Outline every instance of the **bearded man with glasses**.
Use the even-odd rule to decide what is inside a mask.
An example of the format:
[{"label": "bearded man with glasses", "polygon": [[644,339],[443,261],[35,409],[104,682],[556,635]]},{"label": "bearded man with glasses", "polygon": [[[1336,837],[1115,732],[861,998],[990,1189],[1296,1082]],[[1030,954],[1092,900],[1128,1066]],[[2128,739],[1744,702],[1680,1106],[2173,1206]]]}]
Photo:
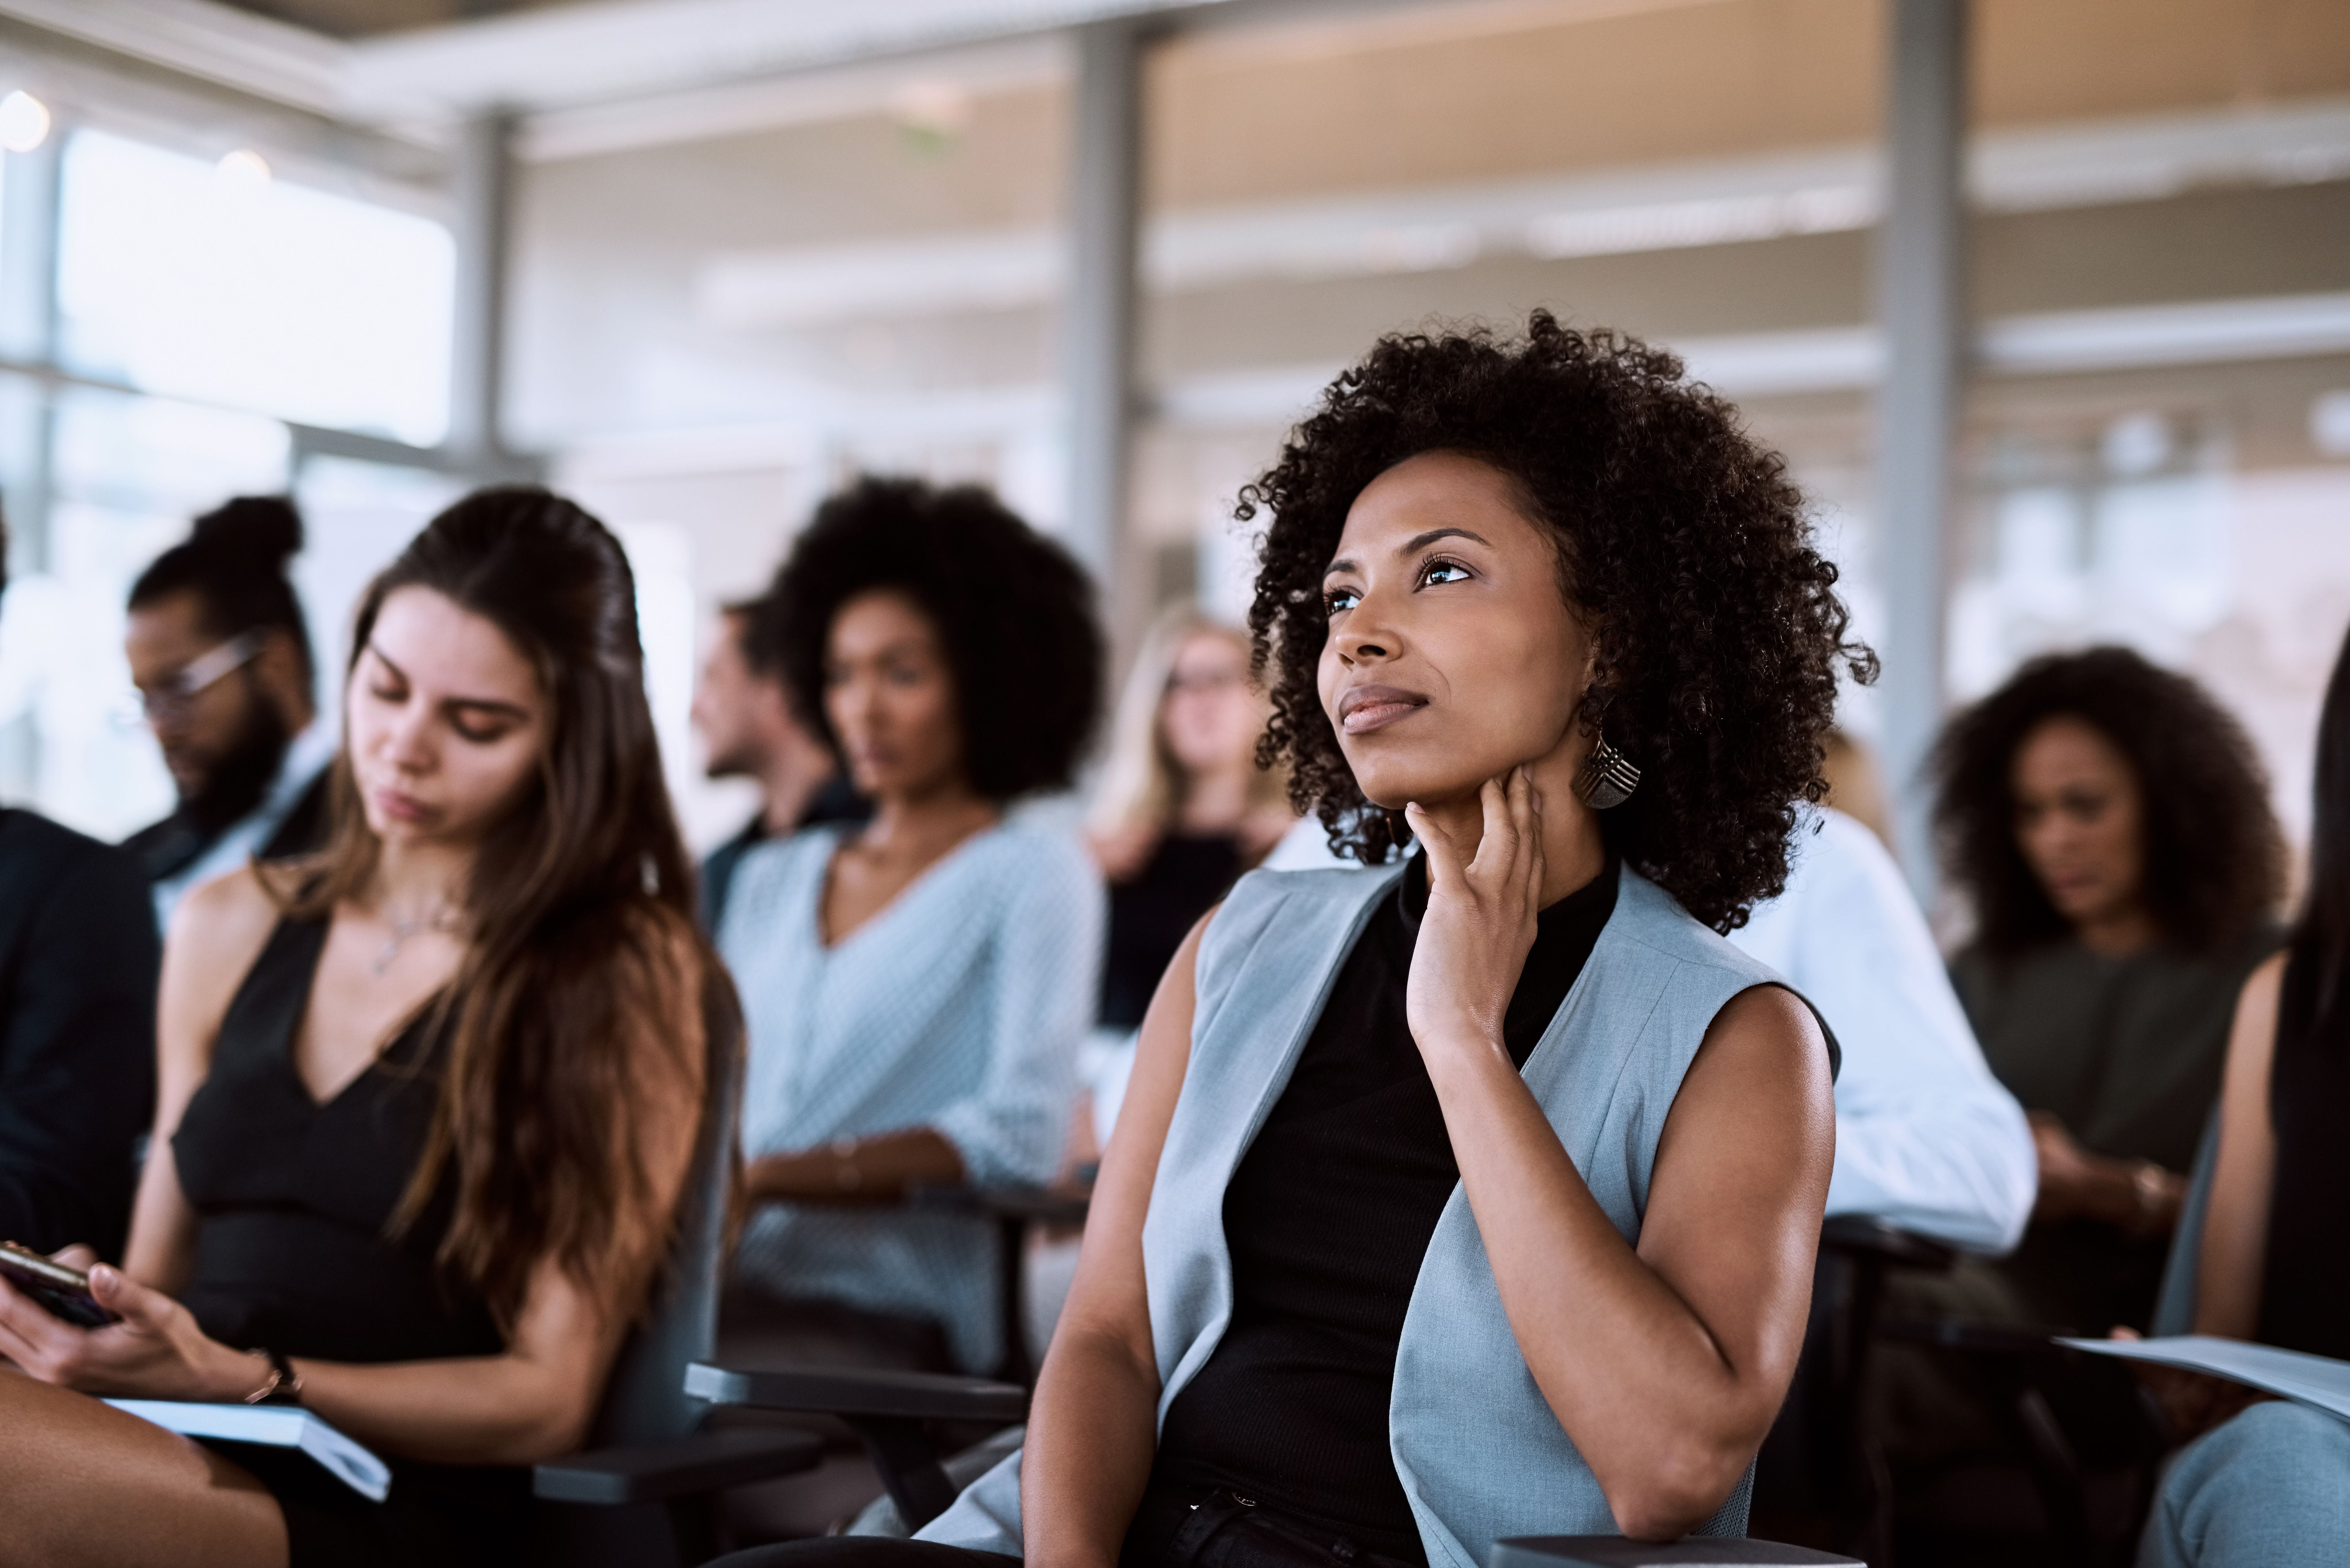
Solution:
[{"label": "bearded man with glasses", "polygon": [[300,518],[290,502],[276,497],[240,497],[196,520],[191,538],[159,556],[138,579],[130,597],[126,649],[137,691],[130,710],[153,732],[180,797],[173,813],[123,842],[152,883],[157,922],[165,927],[184,892],[255,857],[274,858],[307,852],[320,844],[325,820],[325,765],[334,752],[334,737],[316,717],[313,657],[300,605],[286,569],[303,540]]}]

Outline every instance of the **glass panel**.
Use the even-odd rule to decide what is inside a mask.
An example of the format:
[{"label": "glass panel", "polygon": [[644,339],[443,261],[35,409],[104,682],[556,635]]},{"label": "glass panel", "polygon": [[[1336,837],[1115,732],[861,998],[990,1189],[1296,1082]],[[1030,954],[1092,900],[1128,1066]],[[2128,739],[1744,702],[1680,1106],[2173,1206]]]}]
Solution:
[{"label": "glass panel", "polygon": [[130,678],[122,649],[124,604],[131,582],[154,556],[186,535],[190,517],[232,494],[281,492],[286,483],[287,433],[277,421],[146,398],[74,389],[59,395],[56,415],[56,496],[49,517],[47,566],[12,583],[0,620],[0,725],[23,724],[8,790],[59,821],[102,838],[118,838],[170,810],[172,791],[150,734],[125,708]]},{"label": "glass panel", "polygon": [[421,217],[248,173],[100,132],[75,134],[64,155],[58,282],[65,360],[85,373],[121,378],[147,390],[266,411],[300,422],[376,432],[422,445],[439,441],[445,429],[454,251],[446,229]]}]

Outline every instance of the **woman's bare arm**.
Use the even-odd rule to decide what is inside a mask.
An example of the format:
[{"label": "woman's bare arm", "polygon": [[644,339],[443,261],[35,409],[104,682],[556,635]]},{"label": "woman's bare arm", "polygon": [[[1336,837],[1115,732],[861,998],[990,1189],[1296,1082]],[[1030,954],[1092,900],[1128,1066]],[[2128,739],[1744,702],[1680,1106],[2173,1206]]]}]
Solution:
[{"label": "woman's bare arm", "polygon": [[254,870],[248,867],[192,889],[177,906],[165,945],[158,995],[158,1092],[155,1119],[134,1205],[123,1267],[133,1280],[168,1293],[183,1285],[192,1262],[194,1219],[178,1183],[171,1142],[189,1102],[208,1074],[215,1038],[234,993],[268,940],[279,915]]},{"label": "woman's bare arm", "polygon": [[1146,1486],[1155,1455],[1157,1404],[1160,1392],[1143,1265],[1141,1236],[1156,1172],[1186,1072],[1195,1006],[1195,964],[1200,940],[1215,912],[1212,909],[1189,933],[1158,987],[1141,1029],[1137,1059],[1094,1194],[1075,1281],[1040,1373],[1026,1435],[1022,1492],[1024,1552],[1031,1568],[1111,1568]]},{"label": "woman's bare arm", "polygon": [[1415,950],[1408,1013],[1439,1096],[1465,1188],[1516,1341],[1546,1400],[1599,1481],[1618,1525],[1630,1536],[1669,1540],[1706,1521],[1729,1495],[1777,1415],[1799,1353],[1834,1147],[1832,1088],[1824,1041],[1805,1007],[1783,989],[1759,986],[1737,996],[1718,1013],[1683,1081],[1661,1136],[1638,1247],[1627,1246],[1592,1195],[1503,1044],[1499,1022],[1531,941],[1542,877],[1538,807],[1523,773],[1486,784],[1481,840],[1465,847],[1418,813],[1431,866],[1431,900]]},{"label": "woman's bare arm", "polygon": [[2241,988],[2230,1033],[2221,1095],[2219,1150],[2201,1235],[2195,1328],[2197,1333],[2249,1339],[2257,1329],[2276,1147],[2270,1113],[2271,1078],[2285,956],[2278,953],[2256,968]]}]

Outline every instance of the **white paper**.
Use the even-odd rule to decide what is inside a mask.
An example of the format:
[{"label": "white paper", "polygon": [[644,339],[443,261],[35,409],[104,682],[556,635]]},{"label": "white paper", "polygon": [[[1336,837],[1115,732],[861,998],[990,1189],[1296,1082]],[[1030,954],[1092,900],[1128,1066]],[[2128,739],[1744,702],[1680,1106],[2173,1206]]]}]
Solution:
[{"label": "white paper", "polygon": [[359,1494],[380,1503],[388,1496],[391,1471],[380,1458],[306,1409],[297,1407],[116,1398],[106,1400],[109,1405],[182,1435],[300,1449]]},{"label": "white paper", "polygon": [[2206,1335],[2188,1335],[2133,1340],[2067,1338],[2057,1343],[2093,1353],[2180,1367],[2226,1378],[2350,1420],[2350,1362],[2252,1343]]}]

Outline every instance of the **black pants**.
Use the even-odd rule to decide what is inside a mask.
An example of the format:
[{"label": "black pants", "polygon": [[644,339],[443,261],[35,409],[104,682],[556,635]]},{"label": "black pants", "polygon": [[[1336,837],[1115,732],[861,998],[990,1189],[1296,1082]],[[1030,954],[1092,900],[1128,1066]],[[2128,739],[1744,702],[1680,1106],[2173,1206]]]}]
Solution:
[{"label": "black pants", "polygon": [[[1144,1497],[1123,1546],[1120,1568],[1425,1568],[1367,1552],[1341,1538],[1283,1519],[1226,1490],[1188,1498],[1163,1489],[1155,1489]],[[921,1542],[876,1537],[837,1537],[755,1548],[722,1558],[711,1568],[1016,1568],[1021,1560],[1008,1555]]]}]

